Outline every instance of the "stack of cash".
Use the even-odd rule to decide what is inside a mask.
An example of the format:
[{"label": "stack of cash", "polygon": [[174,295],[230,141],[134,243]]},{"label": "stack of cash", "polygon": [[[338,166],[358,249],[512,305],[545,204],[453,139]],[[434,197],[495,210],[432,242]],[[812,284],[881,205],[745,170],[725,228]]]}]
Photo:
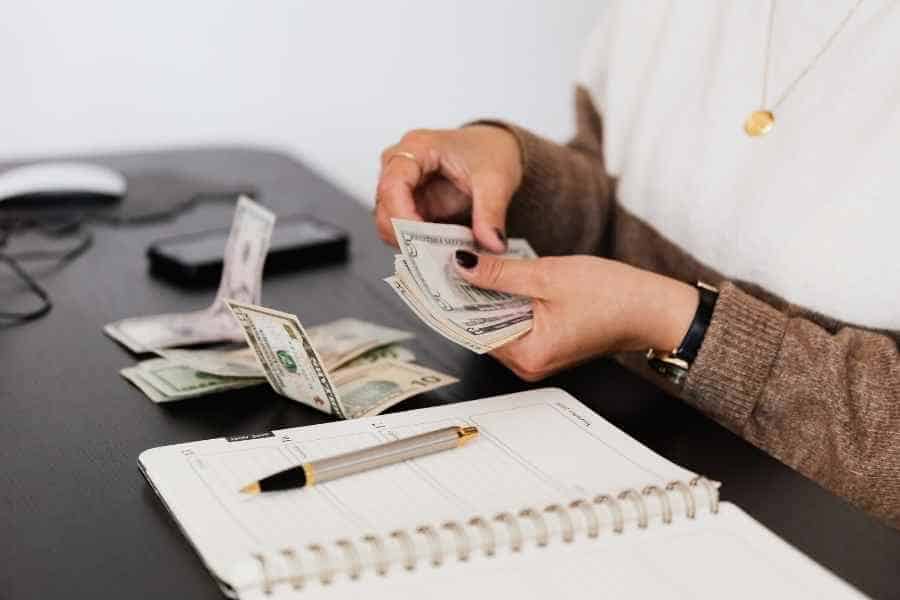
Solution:
[{"label": "stack of cash", "polygon": [[[413,337],[407,332],[351,318],[341,319],[304,330],[295,316],[250,305],[234,305],[255,334],[255,345],[217,349],[160,349],[155,352],[160,356],[122,370],[121,374],[157,403],[181,400],[270,382],[279,393],[342,418],[352,418],[377,414],[411,396],[456,382],[455,378],[412,363],[415,358],[412,352],[396,343]],[[286,324],[297,337],[287,336]],[[264,347],[267,351],[259,353],[255,349]]]},{"label": "stack of cash", "polygon": [[[457,276],[453,265],[455,250],[478,251],[470,229],[462,226],[430,223],[393,219],[393,226],[401,253],[395,257],[395,275],[384,279],[416,315],[431,328],[450,340],[480,354],[488,352],[522,335],[532,328],[533,319],[531,299],[472,286]],[[509,239],[505,258],[535,258],[538,257],[525,239]]]},{"label": "stack of cash", "polygon": [[[304,330],[296,316],[260,308],[263,268],[276,216],[247,197],[240,197],[224,252],[223,273],[217,294],[209,307],[191,312],[128,318],[108,324],[103,331],[135,353],[155,352],[158,356],[122,370],[121,374],[155,402],[168,402],[261,384],[268,381],[279,393],[345,419],[376,414],[408,397],[455,382],[455,378],[412,363],[413,353],[395,343],[413,337],[407,332],[348,318]],[[196,350],[175,348],[203,343],[240,341],[246,338],[252,346]],[[297,332],[285,339],[288,330]]]}]

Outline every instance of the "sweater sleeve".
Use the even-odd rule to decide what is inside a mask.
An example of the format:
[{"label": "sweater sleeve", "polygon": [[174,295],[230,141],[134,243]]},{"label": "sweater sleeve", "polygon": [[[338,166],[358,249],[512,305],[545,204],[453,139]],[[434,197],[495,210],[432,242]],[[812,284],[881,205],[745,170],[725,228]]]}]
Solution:
[{"label": "sweater sleeve", "polygon": [[805,318],[789,316],[728,282],[721,291],[708,332],[685,383],[683,394],[685,399],[755,445],[862,508],[890,521],[896,527],[900,527],[900,357],[896,341],[887,335],[846,327],[831,332]]},{"label": "sweater sleeve", "polygon": [[502,121],[482,120],[472,124],[488,124],[505,128],[515,136],[520,148],[523,164],[523,179],[511,202],[507,216],[507,231],[510,236],[527,238],[539,255],[597,254],[606,227],[612,202],[613,184],[605,169],[602,148],[602,121],[586,90],[578,87],[575,94],[577,128],[575,137],[568,143],[563,145],[549,141],[525,129]]}]

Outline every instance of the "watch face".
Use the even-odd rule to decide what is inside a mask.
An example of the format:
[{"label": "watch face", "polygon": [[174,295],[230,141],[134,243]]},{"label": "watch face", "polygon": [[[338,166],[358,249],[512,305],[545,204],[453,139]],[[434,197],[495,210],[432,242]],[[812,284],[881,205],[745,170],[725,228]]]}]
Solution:
[{"label": "watch face", "polygon": [[657,355],[651,349],[647,356],[649,366],[663,376],[677,385],[682,383],[685,378],[689,368],[689,364],[682,359],[673,357],[667,354]]}]

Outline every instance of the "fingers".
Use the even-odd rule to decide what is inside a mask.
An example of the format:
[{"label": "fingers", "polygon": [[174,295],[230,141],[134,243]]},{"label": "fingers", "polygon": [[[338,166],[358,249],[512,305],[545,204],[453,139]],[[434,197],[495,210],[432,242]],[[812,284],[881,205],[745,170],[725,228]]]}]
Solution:
[{"label": "fingers", "polygon": [[458,250],[455,254],[456,270],[463,279],[475,286],[534,298],[545,298],[547,270],[545,260],[506,259],[488,254],[477,254],[464,250]]},{"label": "fingers", "polygon": [[505,252],[507,247],[505,230],[506,212],[512,194],[499,181],[489,176],[484,176],[475,181],[473,187],[473,202],[472,227],[475,238],[481,246],[492,252],[499,253]]},{"label": "fingers", "polygon": [[387,164],[382,172],[377,189],[375,212],[376,224],[380,237],[386,242],[397,246],[390,218],[398,218],[421,221],[422,219],[416,209],[413,192],[420,179],[422,170],[416,162],[406,158],[398,157]]},{"label": "fingers", "polygon": [[429,147],[425,134],[412,132],[403,137],[400,143],[386,149],[381,156],[382,171],[378,183],[376,195],[375,218],[380,237],[386,242],[396,246],[391,218],[397,218],[421,221],[422,217],[416,209],[414,191],[424,178],[438,167],[433,148]]}]

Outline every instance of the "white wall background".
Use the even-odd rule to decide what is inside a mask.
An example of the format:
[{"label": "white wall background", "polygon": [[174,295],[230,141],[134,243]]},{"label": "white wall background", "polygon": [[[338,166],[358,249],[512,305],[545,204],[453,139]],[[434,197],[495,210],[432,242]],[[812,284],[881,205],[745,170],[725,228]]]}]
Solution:
[{"label": "white wall background", "polygon": [[267,1],[209,0],[126,2],[119,0],[4,2],[0,12],[0,159],[56,153],[240,142],[275,145],[300,157],[363,201],[371,201],[381,149],[411,127],[452,127],[477,116],[503,116],[560,140],[572,130],[571,88],[579,53],[603,4],[597,0],[499,0],[421,1],[275,0]]}]

